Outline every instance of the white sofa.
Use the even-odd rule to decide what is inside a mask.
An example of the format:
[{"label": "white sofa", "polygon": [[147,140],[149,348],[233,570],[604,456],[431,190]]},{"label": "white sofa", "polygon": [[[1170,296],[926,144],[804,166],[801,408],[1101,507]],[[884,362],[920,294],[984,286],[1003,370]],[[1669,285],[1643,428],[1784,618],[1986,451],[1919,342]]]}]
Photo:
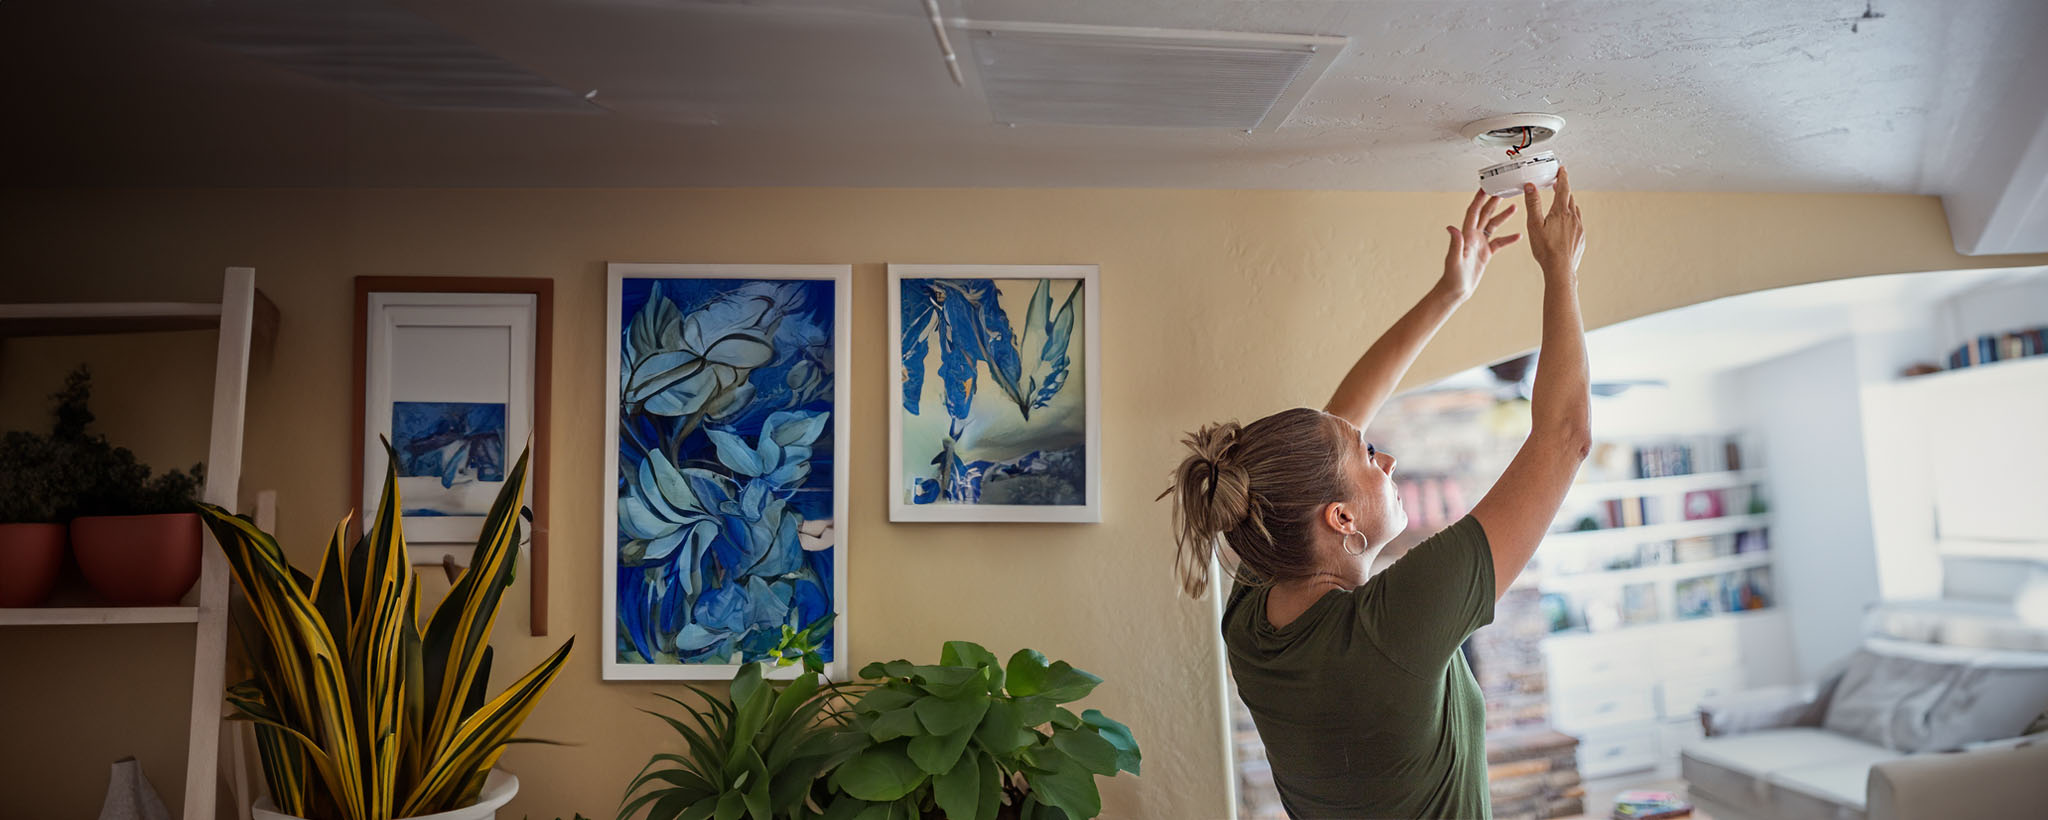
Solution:
[{"label": "white sofa", "polygon": [[1700,712],[1706,737],[1685,745],[1679,760],[1693,803],[1716,820],[1964,820],[1979,818],[2048,817],[2048,676],[2048,652],[1969,648],[1873,638],[1815,686],[1751,691],[1703,702]]}]

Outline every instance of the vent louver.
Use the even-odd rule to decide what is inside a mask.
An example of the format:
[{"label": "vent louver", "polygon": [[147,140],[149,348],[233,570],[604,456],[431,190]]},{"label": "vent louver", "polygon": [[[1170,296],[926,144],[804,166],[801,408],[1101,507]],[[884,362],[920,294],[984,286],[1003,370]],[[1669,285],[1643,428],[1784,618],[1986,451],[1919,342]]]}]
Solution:
[{"label": "vent louver", "polygon": [[1279,126],[1341,52],[1348,38],[1338,37],[967,21],[956,21],[954,28],[965,32],[972,44],[973,63],[993,118],[1002,123],[1151,127],[1270,131]]}]

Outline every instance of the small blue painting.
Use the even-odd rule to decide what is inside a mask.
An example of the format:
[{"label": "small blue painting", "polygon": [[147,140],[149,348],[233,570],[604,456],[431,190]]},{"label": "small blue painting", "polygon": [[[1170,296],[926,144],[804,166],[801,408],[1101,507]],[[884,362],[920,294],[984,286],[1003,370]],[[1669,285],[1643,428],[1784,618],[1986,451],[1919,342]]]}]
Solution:
[{"label": "small blue painting", "polygon": [[[444,489],[474,482],[502,482],[504,478],[504,442],[506,435],[506,404],[498,403],[440,402],[394,402],[391,443],[398,456],[397,472],[400,477],[436,477]],[[434,510],[407,510],[408,514],[434,514]]]},{"label": "small blue painting", "polygon": [[1075,508],[1087,504],[1088,419],[1083,370],[1083,279],[908,278],[900,279],[902,462],[905,485],[895,489],[911,505],[1010,505]]}]

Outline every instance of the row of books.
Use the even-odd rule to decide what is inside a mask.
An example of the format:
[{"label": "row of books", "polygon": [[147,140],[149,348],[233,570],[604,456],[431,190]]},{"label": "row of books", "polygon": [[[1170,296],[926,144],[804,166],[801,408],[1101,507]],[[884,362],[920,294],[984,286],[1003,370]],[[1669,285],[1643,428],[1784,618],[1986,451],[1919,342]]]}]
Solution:
[{"label": "row of books", "polygon": [[2048,326],[2000,334],[1979,336],[1974,341],[1960,346],[1949,354],[1947,366],[1951,369],[1959,369],[1987,363],[2048,353]]},{"label": "row of books", "polygon": [[1676,515],[1667,514],[1662,503],[1645,496],[1624,497],[1571,507],[1562,519],[1574,522],[1572,528],[1575,532],[1656,525],[1674,520],[1689,521],[1733,516],[1758,514],[1766,511],[1767,506],[1756,484],[1728,488],[1692,491],[1685,494]]},{"label": "row of books", "polygon": [[1594,549],[1539,552],[1537,558],[1544,573],[1561,577],[1608,571],[1617,571],[1712,560],[1769,550],[1767,527],[1739,532],[1632,544],[1616,544]]},{"label": "row of books", "polygon": [[1716,437],[1694,437],[1675,443],[1635,447],[1635,478],[1651,478],[1743,469],[1740,447],[1735,440]]},{"label": "row of books", "polygon": [[[1598,633],[1615,629],[1661,622],[1666,616],[1660,600],[1660,585],[1652,581],[1568,592],[1549,592],[1541,595],[1538,606],[1550,633],[1581,630]],[[1673,616],[1679,620],[1697,619],[1721,613],[1742,612],[1775,606],[1770,567],[1751,567],[1745,569],[1705,575],[1678,581],[1673,588]]]}]

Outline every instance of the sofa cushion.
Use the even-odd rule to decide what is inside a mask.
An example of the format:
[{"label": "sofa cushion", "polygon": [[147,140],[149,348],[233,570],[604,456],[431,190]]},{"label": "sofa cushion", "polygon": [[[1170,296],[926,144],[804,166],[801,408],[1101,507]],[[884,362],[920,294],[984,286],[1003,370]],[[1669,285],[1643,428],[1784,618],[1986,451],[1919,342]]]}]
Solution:
[{"label": "sofa cushion", "polygon": [[1799,766],[1770,773],[1766,778],[1770,791],[1769,797],[1776,816],[1785,820],[1792,818],[1861,816],[1864,811],[1869,771],[1873,765],[1902,757],[1899,753],[1875,747],[1867,747],[1866,751],[1857,757],[1809,766]]},{"label": "sofa cushion", "polygon": [[[1899,753],[1818,728],[1799,727],[1695,740],[1686,743],[1681,754],[1681,768],[1690,788],[1701,791],[1753,814],[1772,814],[1772,775],[1834,764],[1866,769],[1874,763],[1901,757]],[[1817,792],[1837,783],[1837,776],[1818,772],[1812,783],[1800,780],[1798,789]],[[1852,805],[1860,808],[1863,799],[1859,790]]]},{"label": "sofa cushion", "polygon": [[1853,655],[1834,693],[1822,722],[1823,728],[1904,753],[1958,749],[1964,744],[2019,735],[2048,705],[2048,653],[1990,651],[1872,639]]}]

